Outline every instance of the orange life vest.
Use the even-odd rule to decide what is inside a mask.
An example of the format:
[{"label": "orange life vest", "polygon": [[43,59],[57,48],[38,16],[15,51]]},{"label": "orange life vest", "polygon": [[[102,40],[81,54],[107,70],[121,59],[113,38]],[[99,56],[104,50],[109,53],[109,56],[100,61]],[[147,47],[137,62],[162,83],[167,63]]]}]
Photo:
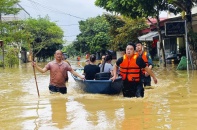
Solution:
[{"label": "orange life vest", "polygon": [[123,80],[128,79],[128,81],[138,81],[136,82],[140,81],[140,69],[138,65],[136,63],[137,56],[135,53],[129,60],[128,57],[127,58],[126,53],[123,57],[123,62],[120,64],[119,68],[120,66],[120,75],[121,75]]},{"label": "orange life vest", "polygon": [[[146,64],[147,68],[148,66],[148,60],[147,55],[148,53],[146,51],[142,53],[142,58]],[[143,67],[142,72],[144,75],[145,73],[145,69]]]}]

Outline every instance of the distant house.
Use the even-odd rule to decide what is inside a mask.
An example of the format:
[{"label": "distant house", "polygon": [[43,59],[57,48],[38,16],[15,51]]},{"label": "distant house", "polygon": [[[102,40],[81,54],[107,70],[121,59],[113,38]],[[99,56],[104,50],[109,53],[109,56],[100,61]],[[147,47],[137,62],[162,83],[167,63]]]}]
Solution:
[{"label": "distant house", "polygon": [[[7,15],[3,15],[2,13],[2,18],[1,16],[2,22],[16,21],[20,20],[24,20],[28,18],[30,18],[30,14],[19,4],[14,5],[18,8],[21,8],[20,12],[18,14],[14,15],[13,14]],[[26,52],[21,51],[21,49],[19,45],[19,51],[20,49],[19,55],[18,55],[20,59],[24,62],[28,61],[27,60]],[[0,54],[0,60],[2,60],[2,56]]]}]

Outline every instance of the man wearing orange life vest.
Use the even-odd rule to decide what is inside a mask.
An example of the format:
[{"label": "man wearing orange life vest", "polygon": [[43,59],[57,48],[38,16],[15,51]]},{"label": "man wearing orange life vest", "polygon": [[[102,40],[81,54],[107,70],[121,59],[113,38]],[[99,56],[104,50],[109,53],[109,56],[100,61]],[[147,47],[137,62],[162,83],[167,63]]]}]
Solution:
[{"label": "man wearing orange life vest", "polygon": [[[145,50],[145,49],[141,42],[139,41],[135,44],[136,46],[136,51],[139,56],[141,56],[144,61],[145,61],[147,67],[148,66],[151,70],[152,68],[152,63],[153,65],[152,60],[148,52],[146,51]],[[151,78],[149,74],[143,69],[142,70],[142,75],[141,79],[144,85],[144,87],[149,86],[151,86]]]},{"label": "man wearing orange life vest", "polygon": [[117,71],[119,67],[120,73],[121,77],[122,75],[123,85],[123,96],[126,97],[144,97],[144,89],[142,83],[140,79],[141,73],[141,69],[143,68],[150,74],[156,84],[157,82],[157,80],[154,74],[146,65],[146,64],[142,58],[142,57],[135,54],[135,44],[129,42],[126,48],[126,54],[122,57],[117,60],[114,66],[113,70],[114,76],[110,79],[113,81],[115,80],[117,76]]}]

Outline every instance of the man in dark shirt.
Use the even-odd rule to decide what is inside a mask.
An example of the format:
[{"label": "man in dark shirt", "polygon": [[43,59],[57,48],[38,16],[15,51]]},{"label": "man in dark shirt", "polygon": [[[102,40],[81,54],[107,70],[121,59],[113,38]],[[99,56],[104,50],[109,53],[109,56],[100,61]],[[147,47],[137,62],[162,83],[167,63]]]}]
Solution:
[{"label": "man in dark shirt", "polygon": [[96,57],[93,53],[90,57],[90,63],[84,67],[84,72],[86,81],[87,80],[94,80],[95,78],[95,74],[100,72],[100,67],[94,63],[96,63]]},{"label": "man in dark shirt", "polygon": [[141,75],[141,68],[144,68],[150,75],[153,79],[156,84],[157,82],[157,80],[154,74],[146,65],[141,56],[137,56],[135,53],[135,44],[129,42],[126,48],[126,54],[122,57],[117,60],[114,66],[113,70],[114,76],[111,78],[113,82],[115,80],[117,76],[117,71],[119,67],[120,71],[120,75],[122,76],[123,84],[123,96],[126,97],[144,97],[144,89],[142,83],[140,79]]}]

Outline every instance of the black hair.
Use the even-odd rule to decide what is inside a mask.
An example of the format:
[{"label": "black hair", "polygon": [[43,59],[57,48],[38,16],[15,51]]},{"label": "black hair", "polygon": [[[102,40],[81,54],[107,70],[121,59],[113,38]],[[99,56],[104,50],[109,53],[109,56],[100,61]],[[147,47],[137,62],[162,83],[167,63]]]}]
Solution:
[{"label": "black hair", "polygon": [[134,50],[136,50],[136,47],[134,43],[133,42],[129,42],[128,41],[127,46],[129,45],[133,46]]},{"label": "black hair", "polygon": [[97,57],[93,54],[91,55],[90,56],[90,60],[91,62],[95,62],[96,58]]},{"label": "black hair", "polygon": [[109,54],[105,56],[105,62],[110,61],[108,60],[112,60],[112,55]]},{"label": "black hair", "polygon": [[135,45],[139,44],[143,45],[141,41],[139,41],[139,40],[135,42]]}]

